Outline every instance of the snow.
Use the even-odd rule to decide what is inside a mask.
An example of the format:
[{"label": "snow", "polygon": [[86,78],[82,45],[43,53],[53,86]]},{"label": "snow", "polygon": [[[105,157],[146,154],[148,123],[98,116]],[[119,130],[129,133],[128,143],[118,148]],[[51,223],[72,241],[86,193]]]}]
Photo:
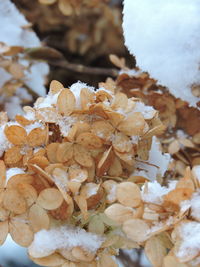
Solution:
[{"label": "snow", "polygon": [[171,160],[171,158],[170,154],[166,153],[162,154],[161,150],[160,149],[160,144],[156,137],[154,136],[152,140],[152,144],[151,148],[149,152],[149,158],[147,162],[137,162],[135,167],[143,170],[133,172],[133,175],[142,176],[150,180],[154,180],[159,176],[163,177],[163,176],[166,171]]},{"label": "snow", "polygon": [[[0,37],[0,41],[5,43],[11,46],[20,46],[29,48],[41,46],[40,40],[34,32],[28,29],[22,27],[28,25],[28,21],[25,18],[17,9],[13,3],[9,0],[0,1],[0,20],[1,26]],[[48,65],[46,63],[38,62],[32,62],[32,67],[31,65],[30,71],[25,71],[26,78],[25,83],[32,90],[39,95],[44,96],[46,91],[45,86],[44,88],[45,77],[48,73],[49,69]],[[0,67],[0,73],[4,72],[4,75],[1,75],[0,83],[1,85],[10,79],[10,74],[5,74],[5,70]],[[29,65],[28,61],[25,60],[21,60],[20,63],[25,66]]]},{"label": "snow", "polygon": [[192,173],[196,179],[200,182],[200,165],[197,165],[193,167],[192,172]]},{"label": "snow", "polygon": [[175,97],[180,98],[190,103],[190,105],[195,106],[199,99],[191,94],[191,85],[200,83],[199,63],[200,61],[200,36],[199,32],[200,24],[200,0],[164,0],[166,1],[158,0],[124,0],[124,9],[123,26],[125,43],[131,54],[135,55],[138,66],[144,71],[147,71],[153,78],[157,79],[159,84],[168,87],[170,91]]},{"label": "snow", "polygon": [[189,209],[190,207],[191,211],[191,213],[190,211],[192,217],[196,220],[200,222],[200,191],[193,193],[192,197],[191,198],[191,199],[183,201],[182,203],[181,201],[181,211],[185,211]]},{"label": "snow", "polygon": [[41,108],[52,107],[54,105],[56,105],[58,97],[60,93],[61,92],[59,92],[55,94],[52,94],[51,92],[44,98],[42,98],[44,99],[38,102],[37,100],[34,106],[37,109]]},{"label": "snow", "polygon": [[32,257],[40,257],[45,255],[49,255],[56,250],[61,249],[71,249],[78,246],[82,247],[82,248],[95,253],[100,247],[104,239],[103,237],[92,233],[87,232],[83,229],[76,227],[76,228],[69,226],[60,226],[62,227],[53,228],[49,230],[42,230],[36,233],[35,234],[34,239],[28,250]]},{"label": "snow", "polygon": [[38,128],[44,129],[44,125],[38,122],[34,122],[33,124],[30,124],[25,127],[25,128],[28,135],[33,129]]},{"label": "snow", "polygon": [[200,223],[191,221],[189,222],[182,222],[180,226],[179,227],[179,234],[181,238],[182,241],[177,252],[176,251],[176,256],[181,259],[189,256],[190,258],[193,254],[194,257],[198,255],[200,252]]},{"label": "snow", "polygon": [[6,177],[7,181],[13,176],[19,174],[24,174],[25,173],[23,169],[16,167],[12,168],[7,169],[6,173]]},{"label": "snow", "polygon": [[12,145],[8,140],[5,135],[4,132],[5,125],[1,125],[0,128],[0,157],[2,156],[5,150],[9,149]]},{"label": "snow", "polygon": [[87,88],[89,91],[94,92],[94,87],[87,86],[87,84],[79,81],[78,82],[71,85],[70,89],[73,93],[76,99],[76,107],[77,109],[81,109],[80,93],[83,88]]},{"label": "snow", "polygon": [[146,184],[142,186],[142,198],[144,202],[152,203],[160,205],[163,201],[163,196],[167,194],[174,189],[175,189],[177,182],[178,181],[170,181],[170,184],[169,182],[168,187],[162,186],[156,181],[152,181],[154,182],[149,182]]},{"label": "snow", "polygon": [[136,102],[136,104],[133,110],[135,112],[140,112],[143,116],[145,120],[152,119],[155,115],[156,112],[154,108],[150,106],[148,106],[141,102]]}]

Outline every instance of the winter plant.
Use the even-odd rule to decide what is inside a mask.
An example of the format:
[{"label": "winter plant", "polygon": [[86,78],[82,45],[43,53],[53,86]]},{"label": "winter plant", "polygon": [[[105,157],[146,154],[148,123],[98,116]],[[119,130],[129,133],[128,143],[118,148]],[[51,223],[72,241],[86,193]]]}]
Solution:
[{"label": "winter plant", "polygon": [[[143,249],[151,264],[156,267],[187,267],[200,265],[200,147],[199,77],[199,37],[200,21],[199,14],[200,0],[163,0],[124,0],[123,24],[125,43],[131,53],[135,56],[137,64],[134,68],[127,67],[125,59],[110,54],[110,60],[117,69],[109,71],[116,78],[109,78],[94,87],[79,81],[67,87],[57,80],[51,80],[47,94],[44,93],[43,81],[48,71],[47,63],[36,61],[27,57],[26,49],[41,46],[38,37],[24,26],[27,22],[10,1],[6,0],[0,4],[0,13],[4,11],[5,31],[0,32],[0,73],[2,106],[0,114],[0,245],[4,243],[9,235],[19,245],[26,248],[31,260],[40,266],[71,267],[117,267],[119,250]],[[89,8],[109,5],[109,1],[101,1],[39,0],[40,4],[58,7],[65,16],[80,15],[82,6]],[[35,92],[39,97],[31,106],[26,106],[23,99],[30,94],[33,103],[34,95],[29,92]],[[7,30],[13,32],[15,43],[8,37]],[[19,110],[14,110],[12,103],[17,100]],[[8,22],[16,20],[15,24]]]}]

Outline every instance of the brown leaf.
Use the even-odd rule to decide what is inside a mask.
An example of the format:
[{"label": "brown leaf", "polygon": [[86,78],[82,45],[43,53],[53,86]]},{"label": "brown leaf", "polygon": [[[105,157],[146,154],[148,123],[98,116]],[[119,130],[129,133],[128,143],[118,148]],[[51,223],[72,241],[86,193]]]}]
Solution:
[{"label": "brown leaf", "polygon": [[11,125],[11,126],[6,127],[4,131],[7,138],[12,144],[17,145],[22,145],[26,143],[27,134],[24,128],[20,126],[15,125]]},{"label": "brown leaf", "polygon": [[[63,89],[65,90],[62,90],[58,97],[57,104],[58,109],[59,113],[63,114],[63,115],[67,116],[71,114],[75,108],[76,101],[75,97],[72,92],[68,89]],[[60,4],[60,1],[59,2]]]}]

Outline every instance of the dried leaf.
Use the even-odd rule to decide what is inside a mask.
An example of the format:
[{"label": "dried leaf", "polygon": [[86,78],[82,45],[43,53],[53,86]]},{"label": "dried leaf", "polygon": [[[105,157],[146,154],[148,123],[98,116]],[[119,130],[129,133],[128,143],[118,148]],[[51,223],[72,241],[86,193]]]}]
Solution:
[{"label": "dried leaf", "polygon": [[77,137],[76,142],[81,145],[87,148],[87,149],[91,149],[100,148],[102,146],[102,142],[100,138],[93,134],[88,132],[83,132],[85,133],[82,133]]},{"label": "dried leaf", "polygon": [[137,135],[141,135],[143,132],[145,126],[145,122],[144,118],[140,112],[136,112],[132,114],[127,116],[117,127],[118,129],[119,130],[129,136]]}]

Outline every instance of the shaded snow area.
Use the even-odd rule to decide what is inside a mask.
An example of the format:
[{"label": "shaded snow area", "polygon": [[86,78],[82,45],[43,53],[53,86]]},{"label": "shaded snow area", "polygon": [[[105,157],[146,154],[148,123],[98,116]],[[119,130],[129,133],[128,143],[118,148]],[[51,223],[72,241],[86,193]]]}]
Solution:
[{"label": "shaded snow area", "polygon": [[135,55],[138,66],[144,71],[147,71],[153,78],[158,80],[158,83],[169,88],[170,92],[176,97],[180,98],[190,103],[190,105],[195,106],[199,99],[191,94],[191,85],[196,84],[200,84],[200,73],[199,69],[200,57],[200,15],[200,0],[150,0],[124,0],[124,11],[123,26],[125,43],[131,54]]},{"label": "shaded snow area", "polygon": [[[17,9],[13,3],[9,0],[0,1],[0,20],[1,26],[0,37],[0,41],[8,45],[13,46],[20,46],[28,48],[38,47],[41,46],[40,40],[34,32],[29,29],[26,29],[24,26],[28,25],[28,22],[25,18]],[[45,78],[49,71],[48,64],[42,62],[38,62],[34,61],[29,69],[30,70],[25,70],[25,84],[33,91],[40,96],[44,96],[46,92],[44,85],[45,81]],[[22,111],[20,107],[21,99],[30,99],[31,97],[24,88],[18,88],[19,91],[17,95],[18,101],[15,96],[10,98],[8,103],[6,106],[6,110],[12,119],[16,113],[20,114]],[[0,87],[6,82],[10,80],[11,75],[2,68],[0,68]],[[20,64],[22,64],[25,68],[29,66],[29,62],[26,60],[20,60]],[[0,102],[5,102],[4,96],[1,95]],[[13,110],[15,110],[15,114],[13,114]]]}]

